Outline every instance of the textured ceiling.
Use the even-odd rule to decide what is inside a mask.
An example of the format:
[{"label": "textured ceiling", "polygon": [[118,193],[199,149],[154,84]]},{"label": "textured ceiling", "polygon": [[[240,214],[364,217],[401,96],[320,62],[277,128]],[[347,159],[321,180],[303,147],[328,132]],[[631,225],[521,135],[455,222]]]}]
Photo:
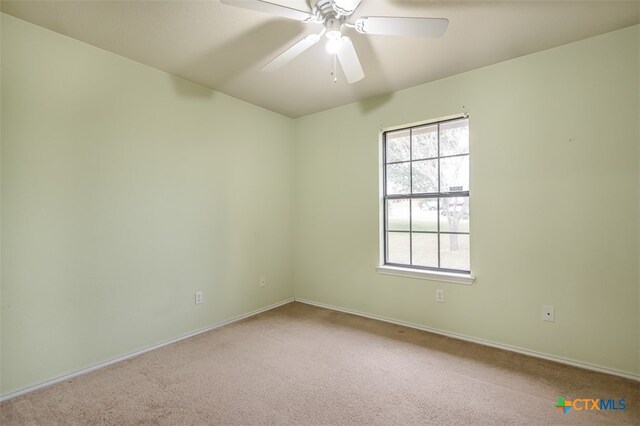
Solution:
[{"label": "textured ceiling", "polygon": [[[297,117],[441,78],[639,23],[640,1],[474,1],[364,0],[351,20],[360,16],[408,16],[449,18],[448,32],[440,39],[361,35],[351,29],[344,32],[352,37],[367,77],[355,84],[347,85],[340,71],[338,82],[334,83],[330,75],[330,59],[322,44],[318,44],[275,73],[260,72],[259,68],[306,34],[319,31],[320,27],[221,4],[219,0],[127,1],[21,1],[2,1],[3,12],[249,102],[291,117]],[[306,0],[268,0],[288,6],[308,10]]]}]

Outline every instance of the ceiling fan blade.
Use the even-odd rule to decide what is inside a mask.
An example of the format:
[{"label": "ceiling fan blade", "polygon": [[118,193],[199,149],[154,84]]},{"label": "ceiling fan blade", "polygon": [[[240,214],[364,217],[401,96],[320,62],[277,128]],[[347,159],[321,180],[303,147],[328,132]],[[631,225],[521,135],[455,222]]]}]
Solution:
[{"label": "ceiling fan blade", "polygon": [[311,34],[302,39],[265,65],[261,70],[267,72],[271,72],[276,71],[315,44],[320,40],[320,34]]},{"label": "ceiling fan blade", "polygon": [[221,0],[221,3],[229,5],[262,12],[304,22],[309,22],[314,21],[314,17],[310,13],[261,0]]},{"label": "ceiling fan blade", "polygon": [[351,39],[349,37],[343,36],[341,45],[336,54],[348,83],[352,84],[364,78],[364,73]]},{"label": "ceiling fan blade", "polygon": [[447,29],[449,19],[441,18],[386,17],[361,17],[355,22],[355,27],[358,32],[365,34],[392,35],[426,37],[441,37]]},{"label": "ceiling fan blade", "polygon": [[352,15],[361,2],[363,0],[333,0],[332,5],[334,11],[340,15],[347,16]]}]

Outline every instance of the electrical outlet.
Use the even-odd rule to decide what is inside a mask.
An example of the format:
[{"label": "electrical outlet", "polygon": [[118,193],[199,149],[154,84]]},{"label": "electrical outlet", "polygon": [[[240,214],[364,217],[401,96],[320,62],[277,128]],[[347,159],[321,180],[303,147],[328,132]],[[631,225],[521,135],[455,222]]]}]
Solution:
[{"label": "electrical outlet", "polygon": [[444,303],[444,293],[443,289],[436,289],[436,302],[443,303]]},{"label": "electrical outlet", "polygon": [[202,291],[198,291],[196,292],[195,293],[195,304],[202,304],[203,302],[203,293]]},{"label": "electrical outlet", "polygon": [[555,310],[554,306],[544,305],[546,306],[542,306],[542,319],[545,321],[554,322],[555,320]]},{"label": "electrical outlet", "polygon": [[259,287],[265,287],[266,285],[266,277],[262,276],[261,278],[260,276],[259,283]]}]

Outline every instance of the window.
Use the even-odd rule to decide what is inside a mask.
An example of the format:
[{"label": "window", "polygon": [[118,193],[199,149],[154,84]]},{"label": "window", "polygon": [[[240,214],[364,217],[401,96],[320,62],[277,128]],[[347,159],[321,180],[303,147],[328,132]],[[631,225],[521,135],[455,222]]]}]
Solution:
[{"label": "window", "polygon": [[432,123],[383,133],[383,247],[384,265],[423,270],[470,274],[469,187],[469,121],[466,117]]}]

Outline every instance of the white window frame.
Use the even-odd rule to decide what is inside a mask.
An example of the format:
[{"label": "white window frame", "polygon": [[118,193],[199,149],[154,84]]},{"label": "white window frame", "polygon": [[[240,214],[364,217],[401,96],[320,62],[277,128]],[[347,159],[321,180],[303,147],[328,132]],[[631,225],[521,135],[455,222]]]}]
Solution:
[{"label": "white window frame", "polygon": [[379,263],[376,269],[379,274],[398,276],[410,278],[470,285],[474,282],[476,277],[471,273],[461,273],[445,271],[421,269],[417,268],[392,266],[385,264],[385,235],[384,182],[384,134],[391,131],[420,126],[451,120],[463,118],[468,118],[468,114],[464,113],[424,121],[394,126],[381,128],[379,132],[379,174]]}]

